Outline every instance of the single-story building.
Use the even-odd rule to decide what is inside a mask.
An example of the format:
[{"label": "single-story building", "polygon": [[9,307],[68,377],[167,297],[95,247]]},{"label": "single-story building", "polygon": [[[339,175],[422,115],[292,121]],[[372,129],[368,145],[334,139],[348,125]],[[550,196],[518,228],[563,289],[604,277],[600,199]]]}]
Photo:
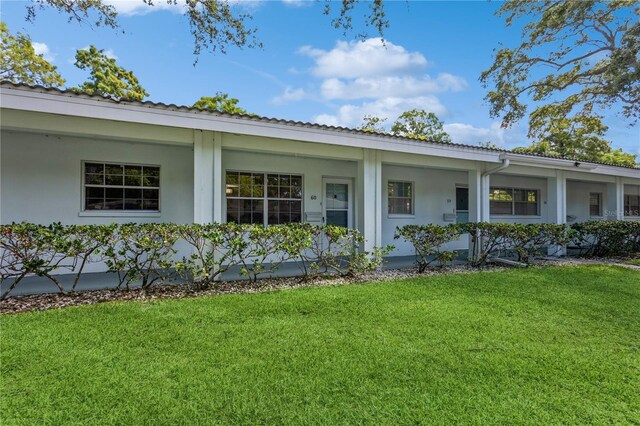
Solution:
[{"label": "single-story building", "polygon": [[[303,221],[318,224],[337,224],[359,229],[367,240],[366,247],[395,244],[394,256],[413,254],[412,246],[394,239],[395,228],[407,224],[445,224],[466,221],[534,223],[564,223],[594,219],[601,220],[640,219],[640,169],[531,155],[467,145],[426,142],[344,128],[261,117],[225,114],[151,102],[121,101],[62,90],[5,83],[1,87],[0,192],[0,223],[27,221],[37,223],[88,224],[118,222],[206,223],[211,221],[271,224]],[[463,238],[452,249],[465,249],[469,242]]]}]

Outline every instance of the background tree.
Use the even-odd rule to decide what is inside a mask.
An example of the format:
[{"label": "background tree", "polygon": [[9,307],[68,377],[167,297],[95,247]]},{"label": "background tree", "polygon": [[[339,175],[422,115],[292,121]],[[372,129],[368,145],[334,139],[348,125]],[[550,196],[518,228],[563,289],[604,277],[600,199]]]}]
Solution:
[{"label": "background tree", "polygon": [[230,98],[227,93],[217,92],[215,96],[211,97],[202,97],[192,105],[195,108],[205,110],[221,112],[232,114],[242,114],[246,115],[248,114],[246,110],[238,106],[239,100],[236,98]]},{"label": "background tree", "polygon": [[496,88],[489,91],[486,97],[490,104],[492,116],[501,118],[503,126],[508,127],[525,116],[527,107],[522,98],[528,97],[537,102],[563,104],[566,110],[592,111],[594,106],[607,107],[620,104],[624,116],[635,122],[640,115],[640,3],[630,0],[623,0],[603,2],[591,1],[555,1],[548,0],[539,2],[506,1],[497,13],[505,17],[507,26],[520,19],[529,19],[522,31],[522,43],[514,49],[504,48],[497,51],[492,66],[481,74],[480,80],[485,86],[492,84]]},{"label": "background tree", "polygon": [[387,133],[387,130],[385,129],[383,123],[388,119],[370,115],[364,115],[362,124],[356,129],[363,131],[373,133]]},{"label": "background tree", "polygon": [[596,113],[596,109],[620,108],[622,114],[633,126],[640,115],[640,3],[629,0],[603,2],[591,1],[546,1],[537,2],[508,1],[497,11],[510,27],[517,19],[526,21],[522,34],[522,43],[515,48],[504,48],[497,51],[492,66],[481,74],[480,80],[486,86],[493,86],[485,98],[491,106],[491,116],[502,118],[502,127],[509,127],[527,115],[527,97],[537,105],[529,116],[529,137],[535,141],[531,147],[518,150],[548,155],[558,155],[594,161],[608,160],[625,166],[635,162],[635,157],[612,149],[610,143],[603,138],[607,128],[601,121],[602,117]]},{"label": "background tree", "polygon": [[[162,2],[174,5],[182,5],[194,40],[194,55],[199,55],[203,49],[211,51],[225,53],[228,47],[245,47],[250,48],[263,47],[256,35],[257,29],[249,25],[253,16],[241,7],[241,3],[227,0],[138,0],[149,7]],[[34,21],[39,10],[45,7],[52,7],[69,16],[69,20],[92,25],[119,28],[118,13],[115,7],[103,0],[32,0],[27,7],[26,20]],[[329,0],[325,0],[324,14],[332,18],[330,23],[334,28],[342,30],[345,34],[354,28],[353,16],[364,17],[364,27],[374,27],[379,37],[384,37],[384,31],[389,25],[382,0],[365,1],[357,0],[344,0],[334,3]],[[355,13],[361,4],[369,10],[365,13]],[[357,37],[367,38],[366,32],[360,32]],[[341,6],[336,8],[336,3]]]},{"label": "background tree", "polygon": [[116,60],[107,56],[103,50],[98,50],[95,46],[91,45],[88,49],[77,50],[74,64],[79,68],[83,70],[90,70],[90,79],[78,87],[73,89],[81,92],[106,96],[116,99],[141,100],[149,95],[144,88],[140,85],[136,76],[131,71],[117,65]]},{"label": "background tree", "polygon": [[53,65],[45,59],[42,54],[36,54],[30,38],[28,36],[18,32],[16,36],[12,36],[5,22],[0,22],[0,33],[1,37],[0,44],[1,49],[0,60],[0,79],[10,81],[14,83],[23,83],[31,85],[41,85],[49,87],[60,87],[66,82],[57,71],[57,67]]},{"label": "background tree", "polygon": [[481,147],[489,149],[501,150],[503,149],[493,142],[489,141],[481,141],[476,144],[480,147]]},{"label": "background tree", "polygon": [[601,117],[593,115],[578,115],[571,117],[564,116],[553,105],[537,109],[531,116],[531,120],[536,122],[536,134],[539,140],[528,147],[514,149],[515,152],[540,154],[564,157],[584,161],[594,161],[626,166],[636,166],[636,155],[626,154],[621,149],[613,150],[610,142],[603,138],[609,128],[601,122]]},{"label": "background tree", "polygon": [[395,135],[435,142],[451,143],[451,136],[443,130],[443,124],[434,113],[416,109],[412,109],[401,114],[393,124],[390,131]]}]

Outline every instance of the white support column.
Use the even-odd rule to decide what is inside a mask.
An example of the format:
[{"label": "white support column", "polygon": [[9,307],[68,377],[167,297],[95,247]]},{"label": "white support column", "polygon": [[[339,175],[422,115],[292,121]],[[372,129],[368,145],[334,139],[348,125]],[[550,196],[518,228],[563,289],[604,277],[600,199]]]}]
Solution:
[{"label": "white support column", "polygon": [[363,156],[363,160],[358,162],[358,227],[366,240],[363,248],[366,252],[372,250],[374,246],[382,246],[382,169],[381,156],[378,151],[369,149],[364,149]]},{"label": "white support column", "polygon": [[490,198],[489,200],[490,189],[491,175],[480,175],[480,186],[481,190],[480,195],[480,208],[479,222],[490,222]]},{"label": "white support column", "polygon": [[225,180],[222,162],[222,132],[214,132],[213,139],[213,217],[213,221],[217,223],[222,223],[224,217],[223,210],[224,192]]},{"label": "white support column", "polygon": [[481,221],[482,213],[482,201],[483,197],[482,186],[482,175],[481,170],[477,169],[468,171],[468,194],[469,198],[468,213],[469,214],[468,218],[469,222],[477,222]]},{"label": "white support column", "polygon": [[209,136],[208,132],[204,132],[200,130],[194,130],[194,219],[194,223],[211,223],[214,219],[213,215],[214,209],[214,143],[213,138]]},{"label": "white support column", "polygon": [[[484,217],[483,212],[488,212],[488,204],[486,208],[484,205],[486,201],[488,203],[488,186],[489,176],[483,176],[481,166],[476,169],[470,170],[468,172],[468,194],[469,198],[468,213],[468,220],[473,223],[489,221],[489,217]],[[475,257],[475,253],[472,253],[474,241],[470,233],[468,239],[468,257],[470,258]],[[476,246],[475,249],[478,250],[480,246]]]},{"label": "white support column", "polygon": [[566,179],[565,172],[557,169],[555,177],[551,177],[547,179],[547,194],[548,223],[559,224],[566,224]]},{"label": "white support column", "polygon": [[[565,171],[557,170],[555,177],[549,177],[547,180],[547,203],[548,223],[555,224],[566,224],[567,209],[566,208],[566,176]],[[559,246],[552,246],[548,248],[548,255],[561,256],[566,254],[566,248]]]},{"label": "white support column", "polygon": [[2,186],[2,139],[0,136],[0,225],[4,224],[3,220],[2,219],[2,193],[3,195]]},{"label": "white support column", "polygon": [[621,177],[616,177],[616,182],[614,183],[607,184],[607,202],[605,216],[607,220],[624,220],[624,185]]}]

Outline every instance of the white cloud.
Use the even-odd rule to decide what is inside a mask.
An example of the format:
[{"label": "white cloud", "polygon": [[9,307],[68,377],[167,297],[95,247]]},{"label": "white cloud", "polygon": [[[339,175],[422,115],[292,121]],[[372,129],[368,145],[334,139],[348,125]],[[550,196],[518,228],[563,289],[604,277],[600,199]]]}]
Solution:
[{"label": "white cloud", "polygon": [[146,4],[141,0],[104,0],[105,3],[114,7],[119,14],[126,16],[141,15],[145,15],[156,11],[167,10],[177,13],[184,13],[184,2],[178,2],[178,4],[167,3],[167,0],[157,0],[153,1],[153,6]]},{"label": "white cloud", "polygon": [[356,127],[361,124],[362,120],[365,115],[371,115],[383,118],[388,117],[394,119],[403,112],[414,108],[423,109],[429,112],[433,112],[438,115],[442,115],[446,113],[446,108],[442,105],[437,97],[428,95],[417,97],[408,98],[396,97],[388,97],[368,102],[364,102],[360,105],[346,104],[339,107],[335,114],[321,114],[315,117],[313,121],[323,124],[350,127]]},{"label": "white cloud", "polygon": [[303,7],[312,6],[314,2],[313,0],[282,0],[282,4],[283,2],[286,6],[295,7]]},{"label": "white cloud", "polygon": [[[360,125],[365,114],[389,119],[388,124],[402,113],[411,109],[422,109],[428,112],[432,112],[441,117],[447,114],[447,110],[436,94],[444,92],[457,92],[467,88],[467,83],[463,78],[444,72],[434,76],[425,73],[428,62],[422,53],[410,51],[387,40],[384,44],[380,39],[369,39],[363,41],[337,42],[332,49],[325,50],[307,46],[301,47],[297,52],[312,59],[313,63],[308,72],[318,79],[316,93],[306,93],[305,98],[314,98],[331,102],[344,101],[342,105],[329,105],[334,111],[317,115],[314,120],[323,124],[351,127]],[[294,100],[294,96],[288,96],[286,100]],[[278,100],[286,98],[283,94]]]},{"label": "white cloud", "polygon": [[458,143],[472,145],[476,145],[482,142],[490,142],[494,143],[500,147],[511,148],[514,146],[523,146],[528,144],[525,138],[517,139],[518,128],[506,129],[502,128],[499,122],[493,122],[489,128],[477,127],[464,123],[450,123],[443,126],[445,131],[451,135],[453,142]]},{"label": "white cloud", "polygon": [[322,96],[327,99],[353,99],[394,97],[414,97],[418,95],[448,91],[459,91],[464,89],[468,86],[465,79],[444,73],[433,79],[428,74],[418,78],[411,76],[388,76],[369,78],[359,78],[346,82],[337,78],[332,78],[324,80],[321,86]]},{"label": "white cloud", "polygon": [[403,47],[387,41],[383,43],[380,39],[374,38],[361,41],[354,41],[348,42],[338,41],[333,49],[327,51],[309,46],[301,47],[298,52],[311,58],[316,62],[312,71],[316,76],[324,78],[355,78],[392,75],[398,73],[404,73],[426,67],[427,61],[420,52],[409,52]]},{"label": "white cloud", "polygon": [[54,61],[54,56],[51,52],[47,44],[38,42],[32,42],[32,45],[34,49],[36,55],[42,55],[44,59],[50,62]]},{"label": "white cloud", "polygon": [[298,101],[304,99],[307,95],[304,89],[300,88],[294,89],[289,86],[287,86],[282,94],[273,98],[272,101],[275,104],[282,104],[287,103],[293,101]]},{"label": "white cloud", "polygon": [[114,49],[109,48],[109,49],[104,50],[104,52],[103,52],[106,57],[111,58],[117,60],[118,58],[115,54],[113,50]]}]

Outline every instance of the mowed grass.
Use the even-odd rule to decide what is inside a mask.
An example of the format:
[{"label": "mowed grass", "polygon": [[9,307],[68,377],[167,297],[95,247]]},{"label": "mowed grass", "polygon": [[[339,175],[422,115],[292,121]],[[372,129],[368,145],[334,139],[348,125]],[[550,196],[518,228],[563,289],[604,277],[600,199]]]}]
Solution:
[{"label": "mowed grass", "polygon": [[457,424],[640,424],[640,274],[636,271],[604,266],[582,266],[458,274],[370,284],[152,302],[121,302],[35,313],[2,316],[0,424],[115,424],[120,425],[209,424]]}]

